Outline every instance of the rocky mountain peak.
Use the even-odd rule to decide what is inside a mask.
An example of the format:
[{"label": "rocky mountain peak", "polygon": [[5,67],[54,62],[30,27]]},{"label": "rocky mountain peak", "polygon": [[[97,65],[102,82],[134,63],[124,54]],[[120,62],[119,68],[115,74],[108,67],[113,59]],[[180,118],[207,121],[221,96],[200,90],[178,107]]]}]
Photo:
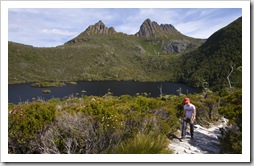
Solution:
[{"label": "rocky mountain peak", "polygon": [[106,35],[113,35],[117,33],[113,27],[108,28],[100,19],[98,22],[93,25],[91,25],[83,32],[73,39],[65,43],[66,44],[72,44],[82,42],[86,42],[90,40],[87,37],[91,35],[97,34]]},{"label": "rocky mountain peak", "polygon": [[88,35],[95,34],[101,34],[106,35],[115,34],[116,32],[114,28],[112,27],[108,28],[100,19],[100,21],[93,25],[91,25],[86,29],[84,33]]},{"label": "rocky mountain peak", "polygon": [[143,37],[147,38],[152,37],[150,38],[164,37],[168,37],[173,34],[179,33],[181,33],[177,31],[173,25],[169,24],[160,24],[160,26],[157,22],[153,21],[149,20],[151,19],[146,19],[142,24],[140,27],[140,30],[135,35],[139,37]]}]

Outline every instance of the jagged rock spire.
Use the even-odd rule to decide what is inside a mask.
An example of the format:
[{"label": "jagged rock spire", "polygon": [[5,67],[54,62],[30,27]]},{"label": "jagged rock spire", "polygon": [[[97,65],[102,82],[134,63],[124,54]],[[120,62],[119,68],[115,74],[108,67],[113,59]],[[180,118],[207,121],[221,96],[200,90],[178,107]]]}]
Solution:
[{"label": "jagged rock spire", "polygon": [[[156,22],[149,19],[146,19],[140,27],[140,30],[135,35],[139,37],[150,38],[161,38],[179,39],[183,38],[183,36],[180,32],[176,30],[174,26],[170,24],[160,24],[160,25]],[[91,25],[83,32],[73,39],[65,43],[65,44],[72,43],[85,42],[89,40],[87,37],[93,35],[112,35],[117,34],[117,33],[113,27],[109,27],[109,29],[100,19],[98,22],[93,25]]]},{"label": "jagged rock spire", "polygon": [[86,30],[73,39],[65,43],[66,44],[70,44],[82,42],[87,42],[89,39],[86,37],[88,36],[96,34],[105,35],[113,35],[117,33],[113,27],[108,28],[100,19],[99,22],[95,23],[94,25],[90,25]]},{"label": "jagged rock spire", "polygon": [[167,37],[172,34],[175,33],[179,33],[175,28],[173,25],[169,24],[163,24],[159,25],[157,22],[153,21],[149,20],[151,19],[146,19],[142,24],[140,27],[140,30],[135,35],[139,37],[144,37],[149,38],[149,37],[153,38],[162,37]]},{"label": "jagged rock spire", "polygon": [[109,28],[105,26],[105,25],[100,19],[100,21],[93,25],[91,25],[86,29],[84,33],[88,35],[95,34],[102,34],[106,35],[115,34],[116,32],[114,28],[112,27]]}]

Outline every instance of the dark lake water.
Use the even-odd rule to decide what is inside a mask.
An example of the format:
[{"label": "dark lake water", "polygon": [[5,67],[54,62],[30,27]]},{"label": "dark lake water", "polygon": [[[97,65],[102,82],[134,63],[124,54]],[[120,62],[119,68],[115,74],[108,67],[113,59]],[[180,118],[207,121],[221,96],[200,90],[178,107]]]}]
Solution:
[{"label": "dark lake water", "polygon": [[[160,97],[160,87],[162,87],[162,91],[164,95],[171,94],[178,94],[177,90],[180,88],[182,93],[193,93],[198,92],[198,90],[181,83],[159,82],[145,82],[123,81],[93,81],[91,82],[79,82],[75,85],[68,84],[64,86],[60,87],[38,88],[32,87],[31,84],[18,84],[8,85],[8,99],[9,103],[15,103],[28,101],[32,101],[32,98],[38,99],[39,98],[45,100],[52,98],[62,98],[70,96],[81,96],[84,94],[89,96],[93,95],[94,96],[104,96],[109,90],[115,96],[120,96],[124,94],[128,94],[132,96],[136,95],[138,93],[147,93],[151,97]],[[52,93],[43,93],[42,90],[45,89],[50,89]],[[84,93],[81,91],[87,91]]]}]

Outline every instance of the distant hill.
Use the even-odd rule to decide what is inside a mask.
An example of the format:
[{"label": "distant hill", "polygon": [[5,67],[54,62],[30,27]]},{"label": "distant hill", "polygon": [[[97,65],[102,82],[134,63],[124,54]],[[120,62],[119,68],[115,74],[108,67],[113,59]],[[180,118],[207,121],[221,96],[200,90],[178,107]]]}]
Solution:
[{"label": "distant hill", "polygon": [[91,25],[83,32],[76,37],[59,46],[50,48],[39,48],[11,42],[9,42],[9,56],[8,60],[9,66],[9,74],[8,76],[9,84],[16,83],[50,81],[70,81],[93,80],[125,80],[148,81],[161,81],[184,82],[194,86],[201,87],[205,85],[218,88],[227,86],[227,77],[233,65],[234,70],[230,78],[234,85],[241,84],[241,60],[242,56],[241,47],[242,40],[241,31],[241,17],[232,23],[216,32],[206,40],[191,38],[180,33],[173,25],[167,24],[159,24],[149,19],[145,20],[141,26],[139,31],[134,35],[128,35],[120,32],[116,32],[113,27],[107,27],[101,20],[93,25]]},{"label": "distant hill", "polygon": [[[161,25],[160,29],[155,29],[151,28],[154,33],[151,37],[147,36],[145,37],[137,35],[145,30],[143,28],[150,20],[146,20],[141,26],[140,31],[135,35],[128,35],[120,32],[116,32],[113,27],[108,27],[101,21],[89,26],[85,31],[81,33],[76,37],[68,41],[63,45],[51,48],[38,48],[12,42],[9,42],[9,83],[35,82],[42,81],[67,81],[90,80],[126,80],[149,81],[176,81],[176,71],[181,69],[178,64],[179,58],[182,54],[195,49],[202,44],[205,40],[192,38],[183,35],[174,28],[170,31],[171,26],[165,25]],[[152,22],[151,26],[159,24]]]},{"label": "distant hill", "polygon": [[209,37],[205,43],[196,50],[183,56],[183,69],[182,81],[183,81],[195,86],[203,86],[208,84],[215,89],[219,89],[222,87],[229,86],[227,78],[233,66],[233,71],[229,78],[231,82],[234,86],[241,86],[242,80],[242,20],[242,16],[236,20],[230,24],[223,28],[219,30]]}]

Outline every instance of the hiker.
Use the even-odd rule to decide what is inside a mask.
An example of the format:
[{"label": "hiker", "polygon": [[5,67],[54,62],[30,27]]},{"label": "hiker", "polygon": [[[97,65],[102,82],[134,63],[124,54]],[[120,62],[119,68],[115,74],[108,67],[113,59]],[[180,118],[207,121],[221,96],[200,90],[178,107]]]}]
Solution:
[{"label": "hiker", "polygon": [[181,138],[184,139],[186,134],[187,123],[189,123],[190,127],[190,130],[191,138],[193,138],[194,130],[194,121],[196,117],[196,109],[194,105],[190,103],[190,99],[188,98],[184,98],[184,102],[185,104],[183,108],[184,109],[183,116],[184,116],[182,126]]}]

